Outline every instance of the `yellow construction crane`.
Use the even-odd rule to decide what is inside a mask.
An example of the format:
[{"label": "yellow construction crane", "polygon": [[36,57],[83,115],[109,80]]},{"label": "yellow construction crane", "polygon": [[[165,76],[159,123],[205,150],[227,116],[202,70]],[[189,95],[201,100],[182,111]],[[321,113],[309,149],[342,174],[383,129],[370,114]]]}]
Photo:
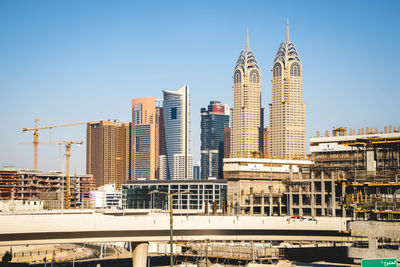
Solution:
[{"label": "yellow construction crane", "polygon": [[70,207],[70,176],[69,172],[70,166],[71,146],[72,144],[76,144],[80,145],[84,143],[83,142],[65,141],[61,141],[57,142],[41,142],[37,144],[50,144],[65,145],[66,149],[66,154],[65,152],[66,158],[66,171],[65,188],[65,192],[64,200],[65,198],[64,205],[65,209],[69,209]]},{"label": "yellow construction crane", "polygon": [[39,122],[39,119],[36,119],[35,122],[35,127],[33,128],[22,128],[21,131],[24,132],[29,131],[33,131],[33,136],[34,156],[34,161],[33,165],[34,171],[38,171],[38,151],[39,137],[38,130],[47,129],[52,130],[50,129],[61,127],[65,127],[79,125],[86,124],[90,122],[81,122],[68,124],[58,125],[46,126],[42,127],[38,127],[37,123]]}]

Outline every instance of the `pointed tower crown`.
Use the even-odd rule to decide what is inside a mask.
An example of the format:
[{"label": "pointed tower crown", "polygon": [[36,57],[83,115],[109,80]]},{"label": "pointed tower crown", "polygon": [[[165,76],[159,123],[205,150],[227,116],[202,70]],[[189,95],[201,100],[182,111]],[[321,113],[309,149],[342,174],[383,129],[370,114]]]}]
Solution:
[{"label": "pointed tower crown", "polygon": [[276,61],[280,61],[285,65],[283,66],[287,66],[290,61],[296,61],[300,63],[300,59],[296,49],[294,43],[290,42],[289,37],[289,24],[288,19],[287,17],[286,26],[286,38],[284,42],[280,44],[280,46],[274,60],[274,64]]},{"label": "pointed tower crown", "polygon": [[249,48],[249,44],[248,29],[246,29],[246,45],[245,50],[242,51],[236,63],[235,68],[236,69],[242,69],[242,72],[246,74],[249,69],[255,68],[259,69],[259,67],[255,56],[253,52]]}]

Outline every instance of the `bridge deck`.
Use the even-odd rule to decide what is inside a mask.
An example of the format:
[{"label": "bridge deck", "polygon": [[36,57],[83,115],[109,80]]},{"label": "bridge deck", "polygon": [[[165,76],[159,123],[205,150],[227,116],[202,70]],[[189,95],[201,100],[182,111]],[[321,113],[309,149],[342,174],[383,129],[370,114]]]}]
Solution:
[{"label": "bridge deck", "polygon": [[[88,242],[105,242],[128,241],[136,242],[151,241],[169,241],[169,215],[164,213],[151,213],[147,215],[117,216],[95,213],[91,214],[59,214],[37,215],[0,215],[0,245],[38,244],[57,243]],[[174,239],[179,240],[304,240],[316,241],[320,240],[333,241],[345,241],[346,219],[335,217],[319,217],[316,222],[298,221],[292,221],[285,217],[247,216],[208,216],[191,215],[187,216],[174,216]]]}]

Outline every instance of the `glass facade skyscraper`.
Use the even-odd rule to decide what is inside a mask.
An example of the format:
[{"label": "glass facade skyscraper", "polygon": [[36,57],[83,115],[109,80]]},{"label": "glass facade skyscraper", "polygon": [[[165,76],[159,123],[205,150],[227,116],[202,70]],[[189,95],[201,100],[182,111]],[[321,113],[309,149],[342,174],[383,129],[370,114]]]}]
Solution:
[{"label": "glass facade skyscraper", "polygon": [[189,90],[189,86],[184,86],[176,91],[171,91],[163,90],[164,97],[163,108],[164,123],[165,143],[165,161],[166,159],[165,169],[166,179],[192,179],[192,159],[190,153],[190,113]]},{"label": "glass facade skyscraper", "polygon": [[229,126],[229,106],[217,101],[211,101],[207,108],[201,108],[201,179],[207,179],[210,177],[219,178],[223,178],[222,167],[223,167],[224,147],[224,129]]}]

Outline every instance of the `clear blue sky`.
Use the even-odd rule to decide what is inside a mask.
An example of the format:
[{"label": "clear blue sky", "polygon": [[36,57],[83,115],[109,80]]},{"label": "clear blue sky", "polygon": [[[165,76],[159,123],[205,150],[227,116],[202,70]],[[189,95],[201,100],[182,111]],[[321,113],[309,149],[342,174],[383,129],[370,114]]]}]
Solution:
[{"label": "clear blue sky", "polygon": [[[382,128],[386,125],[400,125],[399,89],[400,55],[397,47],[400,43],[400,1],[121,1],[36,1],[0,0],[0,86],[1,96],[0,167],[14,165],[20,168],[32,168],[33,147],[19,142],[32,142],[32,133],[21,133],[20,128],[33,126],[35,118],[39,118],[41,126],[106,119],[119,119],[127,122],[131,120],[130,100],[137,97],[154,96],[162,99],[162,89],[175,90],[187,83],[191,89],[192,137],[192,155],[199,161],[200,133],[200,108],[206,106],[210,100],[217,100],[232,105],[232,72],[236,61],[245,44],[245,29],[249,27],[250,47],[255,53],[262,73],[262,103],[265,108],[271,101],[271,65],[280,43],[284,40],[286,16],[290,22],[290,39],[294,41],[303,64],[303,97],[306,104],[306,137],[314,136],[316,130],[322,131],[337,126]],[[85,125],[40,132],[40,142],[65,140],[86,141]],[[41,145],[39,149],[39,170],[61,170],[64,148]],[[72,148],[72,171],[85,172],[85,146]]]}]

